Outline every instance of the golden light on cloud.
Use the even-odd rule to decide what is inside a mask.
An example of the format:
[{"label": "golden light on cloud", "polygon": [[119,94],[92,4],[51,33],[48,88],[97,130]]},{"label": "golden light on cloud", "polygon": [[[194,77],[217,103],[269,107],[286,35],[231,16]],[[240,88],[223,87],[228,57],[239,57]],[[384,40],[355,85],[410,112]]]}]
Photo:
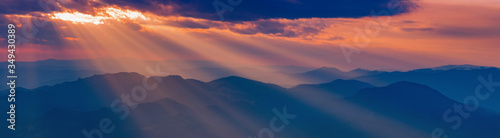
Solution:
[{"label": "golden light on cloud", "polygon": [[112,17],[110,18],[119,19],[137,19],[148,20],[148,18],[141,13],[142,12],[127,10],[123,10],[111,7],[108,8],[107,7],[105,13]]},{"label": "golden light on cloud", "polygon": [[64,39],[72,41],[80,40],[78,38],[70,37],[64,37]]},{"label": "golden light on cloud", "polygon": [[84,14],[77,12],[73,12],[75,13],[54,13],[52,17],[52,19],[57,19],[66,21],[70,21],[74,23],[92,23],[97,25],[99,24],[103,24],[104,22],[102,21],[106,19],[106,17],[98,16],[93,16],[88,14]]},{"label": "golden light on cloud", "polygon": [[[378,22],[376,18],[372,17],[354,18],[311,18],[289,19],[270,19],[255,21],[244,21],[238,22],[216,21],[200,18],[180,16],[175,14],[167,15],[160,15],[150,12],[144,12],[127,7],[110,6],[106,7],[94,8],[92,13],[63,10],[65,12],[53,12],[44,16],[59,21],[60,31],[73,31],[77,32],[84,27],[94,27],[98,28],[111,26],[117,28],[113,36],[132,38],[127,34],[143,33],[170,41],[170,39],[178,40],[181,32],[185,34],[185,42],[179,42],[175,43],[189,50],[212,59],[222,60],[235,59],[255,64],[266,61],[254,61],[258,57],[242,58],[221,58],[205,52],[216,49],[202,50],[197,46],[207,43],[224,46],[218,49],[217,53],[221,53],[223,50],[238,47],[233,45],[241,44],[248,45],[252,48],[272,53],[304,65],[315,65],[338,64],[329,62],[327,59],[316,62],[315,58],[306,58],[311,55],[299,56],[302,51],[283,52],[283,48],[274,46],[284,43],[297,44],[297,48],[301,46],[322,49],[338,48],[337,46],[345,42],[352,46],[360,36],[355,29],[364,30],[369,22]],[[470,51],[487,53],[498,49],[494,45],[497,40],[489,34],[493,34],[497,24],[497,19],[491,11],[499,11],[497,9],[480,6],[469,7],[465,4],[457,3],[450,4],[426,0],[419,3],[423,8],[404,15],[391,17],[387,27],[382,27],[380,33],[374,37],[370,37],[370,41],[360,56],[369,54],[376,55],[393,55],[389,51],[399,51],[416,55],[427,54],[446,58],[452,61],[463,61],[472,59],[464,59],[463,53]],[[82,41],[93,37],[100,38],[102,34],[88,35],[69,35],[64,40],[70,43],[83,43]],[[117,45],[121,48],[131,45],[127,43],[121,43],[123,39],[116,37],[116,43],[101,42],[105,45]],[[406,58],[407,63],[414,62],[423,65],[428,64],[426,60],[419,60],[419,58]],[[465,34],[485,34],[481,37],[465,37],[457,38],[461,32]],[[14,20],[18,17],[28,18],[30,15],[6,15],[7,18]],[[485,48],[468,49],[467,45],[480,45],[485,45]],[[155,47],[162,49],[165,43],[154,42]],[[122,31],[125,27],[129,30],[125,33],[117,33],[116,31]],[[486,64],[492,64],[487,60],[480,60]],[[102,56],[115,55],[103,53]],[[463,9],[462,11],[456,11],[452,9]],[[485,12],[481,12],[475,9],[481,9]],[[462,14],[451,14],[455,12],[459,12]],[[148,37],[143,41],[150,41]],[[195,44],[193,40],[200,41]],[[116,53],[114,49],[109,52]],[[157,49],[151,52],[156,53]],[[406,55],[401,56],[412,57]],[[121,56],[126,54],[116,55]]]},{"label": "golden light on cloud", "polygon": [[142,20],[146,21],[150,19],[149,18],[145,16],[145,15],[138,11],[126,10],[110,7],[105,7],[107,8],[102,8],[97,10],[97,11],[101,11],[94,15],[86,14],[78,12],[60,12],[51,14],[50,17],[53,19],[57,19],[65,21],[69,21],[75,23],[91,23],[96,25],[103,24],[107,21],[110,20],[122,21],[125,20]]}]

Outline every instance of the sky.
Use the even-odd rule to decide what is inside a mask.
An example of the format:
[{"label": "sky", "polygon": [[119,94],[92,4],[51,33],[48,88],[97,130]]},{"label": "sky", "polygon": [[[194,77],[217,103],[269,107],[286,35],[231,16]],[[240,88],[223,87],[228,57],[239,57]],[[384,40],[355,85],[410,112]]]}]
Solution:
[{"label": "sky", "polygon": [[[51,59],[66,59],[129,58],[147,60],[166,60],[170,59],[191,60],[207,60],[216,62],[229,67],[236,63],[252,66],[257,65],[293,65],[317,67],[330,66],[346,70],[358,68],[373,69],[391,69],[404,70],[453,64],[469,64],[500,67],[498,50],[500,52],[500,1],[496,0],[355,0],[222,0],[168,0],[164,1],[154,0],[4,0],[0,6],[0,31],[6,32],[7,24],[12,23],[16,25],[18,47],[16,51],[18,61],[33,61]],[[6,33],[0,33],[0,40],[5,41]]]}]

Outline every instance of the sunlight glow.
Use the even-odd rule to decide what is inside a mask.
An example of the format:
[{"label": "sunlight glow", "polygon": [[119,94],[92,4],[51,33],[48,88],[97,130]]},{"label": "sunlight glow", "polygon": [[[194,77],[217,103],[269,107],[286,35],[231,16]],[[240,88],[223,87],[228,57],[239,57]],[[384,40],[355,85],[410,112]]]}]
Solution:
[{"label": "sunlight glow", "polygon": [[141,13],[137,11],[125,10],[123,10],[115,8],[109,7],[110,8],[106,8],[106,12],[111,18],[118,19],[139,19],[148,20],[148,18],[146,17]]},{"label": "sunlight glow", "polygon": [[107,19],[105,18],[107,17],[98,16],[94,16],[86,14],[84,14],[78,12],[74,12],[74,13],[54,13],[52,19],[58,19],[66,21],[70,21],[74,23],[92,23],[97,25],[99,24],[103,24],[103,20]]},{"label": "sunlight glow", "polygon": [[96,25],[103,24],[104,24],[105,21],[110,20],[115,20],[119,21],[128,20],[150,20],[144,15],[139,11],[125,10],[119,9],[111,7],[106,7],[108,8],[103,8],[97,11],[101,11],[97,13],[96,13],[95,17],[94,15],[86,14],[78,12],[61,12],[52,14],[51,18],[53,19],[57,19],[66,21],[70,21],[74,23],[92,23]]}]

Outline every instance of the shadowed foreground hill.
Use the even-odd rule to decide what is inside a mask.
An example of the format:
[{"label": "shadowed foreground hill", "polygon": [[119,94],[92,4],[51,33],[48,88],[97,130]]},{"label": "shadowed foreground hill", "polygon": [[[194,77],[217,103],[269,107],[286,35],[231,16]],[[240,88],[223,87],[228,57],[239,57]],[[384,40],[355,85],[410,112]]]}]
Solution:
[{"label": "shadowed foreground hill", "polygon": [[[490,123],[490,121],[498,120],[499,118],[493,116],[493,114],[479,108],[478,110],[468,111],[463,104],[457,102],[447,97],[435,90],[427,86],[409,82],[397,82],[386,87],[376,88],[368,88],[360,91],[351,97],[347,98],[347,100],[351,101],[372,111],[384,116],[397,120],[406,124],[411,124],[412,126],[421,128],[429,132],[436,128],[442,128],[449,132],[448,137],[496,137],[495,131],[499,129],[500,123]],[[465,113],[471,115],[466,118],[461,118],[462,124],[458,133],[449,128],[457,122],[443,119],[445,111],[450,110],[458,111],[454,106],[458,104]],[[452,113],[446,118],[459,117],[459,113]]]},{"label": "shadowed foreground hill", "polygon": [[[442,113],[456,103],[433,89],[423,85],[405,82],[396,83],[386,87],[374,88],[368,84],[357,81],[340,80],[325,84],[311,85],[300,85],[321,89],[319,96],[300,97],[289,90],[273,84],[269,84],[234,76],[206,82],[174,76],[146,78],[136,73],[119,73],[113,74],[99,75],[57,85],[18,92],[17,130],[13,133],[6,129],[1,130],[2,137],[38,137],[47,138],[86,137],[82,132],[102,132],[104,137],[167,137],[192,138],[249,137],[266,137],[266,134],[271,134],[275,137],[406,137],[428,137],[434,127],[449,129],[450,123],[442,122]],[[447,131],[450,136],[500,137],[496,130],[500,129],[500,123],[492,123],[491,120],[498,120],[498,116],[479,109],[472,113],[471,117],[464,121],[459,131]],[[113,126],[112,131],[101,131],[99,126],[103,119]],[[146,93],[134,94],[133,90],[143,86]],[[348,98],[328,96],[339,92]],[[311,104],[310,100],[324,101],[320,104]],[[8,118],[3,113],[1,118]],[[311,92],[301,91],[306,94]]]},{"label": "shadowed foreground hill", "polygon": [[366,88],[375,87],[370,84],[364,82],[353,80],[345,80],[339,79],[328,83],[316,84],[305,84],[299,85],[290,89],[290,91],[295,92],[306,94],[313,92],[325,93],[329,92],[333,92],[332,95],[334,95],[338,98],[344,98],[348,96],[352,96],[353,95],[360,90]]},{"label": "shadowed foreground hill", "polygon": [[[354,78],[354,79],[372,84],[376,86],[385,86],[396,82],[403,81],[413,82],[425,85],[437,90],[446,96],[456,101],[463,102],[466,97],[474,94],[478,85],[483,85],[479,78],[480,76],[488,83],[494,84],[491,87],[498,87],[500,83],[500,68],[466,65],[456,66],[450,65],[440,67],[416,70],[405,72],[386,72],[377,74],[362,76]],[[500,94],[492,93],[488,99],[481,101],[480,107],[500,113]],[[481,92],[486,92],[490,90],[482,89]]]}]

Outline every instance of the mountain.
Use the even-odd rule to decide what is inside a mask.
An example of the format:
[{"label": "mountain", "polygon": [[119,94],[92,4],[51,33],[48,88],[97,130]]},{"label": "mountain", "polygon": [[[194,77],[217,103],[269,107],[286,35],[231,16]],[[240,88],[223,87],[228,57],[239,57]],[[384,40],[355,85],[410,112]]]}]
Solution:
[{"label": "mountain", "polygon": [[307,83],[311,84],[318,83],[324,83],[333,81],[339,79],[352,79],[352,78],[360,76],[378,74],[383,72],[381,71],[373,71],[361,69],[357,69],[347,72],[342,71],[336,68],[328,67],[322,67],[317,69],[302,73],[297,74],[294,76],[303,82],[301,83]]},{"label": "mountain", "polygon": [[[53,138],[74,137],[86,137],[82,132],[91,132],[100,131],[103,119],[113,126],[113,131],[103,133],[103,137],[199,137],[207,138],[230,137],[256,137],[265,130],[270,130],[275,137],[415,137],[429,136],[435,126],[448,129],[451,124],[442,121],[443,113],[448,109],[452,108],[454,103],[458,103],[444,96],[437,91],[424,85],[407,82],[398,82],[385,87],[375,88],[366,83],[353,80],[339,80],[324,84],[310,85],[300,85],[296,87],[317,88],[324,90],[326,94],[343,93],[347,98],[335,98],[320,95],[316,96],[309,91],[298,92],[311,96],[305,97],[298,96],[297,92],[272,84],[235,76],[226,77],[208,82],[191,79],[185,79],[181,76],[145,77],[137,73],[117,73],[111,74],[97,75],[55,85],[26,90],[19,89],[16,104],[17,129],[14,133],[6,129],[0,130],[1,137],[49,137]],[[448,131],[450,136],[460,136],[499,137],[498,133],[490,130],[498,130],[499,123],[490,122],[499,119],[497,115],[478,108],[469,118],[464,121],[459,131]],[[0,114],[0,118],[7,118],[7,114]],[[279,128],[270,127],[271,123]],[[323,101],[315,105],[314,101]]]},{"label": "mountain", "polygon": [[431,70],[438,71],[455,70],[471,70],[484,69],[488,69],[495,68],[497,67],[485,66],[479,66],[467,64],[463,64],[465,65],[446,65],[432,68],[418,69],[419,70]]},{"label": "mountain", "polygon": [[[186,104],[192,106],[209,105],[209,100],[204,94],[209,91],[207,86],[203,85],[198,85],[199,81],[186,80],[179,76],[153,77],[145,77],[137,73],[122,73],[96,75],[70,82],[63,83],[52,86],[46,86],[30,90],[26,89],[18,89],[16,92],[18,99],[24,99],[16,103],[16,106],[21,109],[30,109],[28,114],[21,110],[19,116],[28,120],[38,116],[54,108],[59,108],[64,110],[81,111],[90,111],[105,107],[110,107],[115,100],[130,99],[135,88],[137,93],[141,89],[147,91],[147,97],[139,102],[152,102],[164,98],[174,98],[180,100]],[[156,79],[161,79],[156,88],[150,90],[144,86],[145,79],[149,84],[154,85]],[[2,100],[0,103],[5,104],[7,101]],[[6,94],[0,97],[7,98]],[[6,91],[1,93],[7,93],[7,89]]]},{"label": "mountain", "polygon": [[[455,123],[447,123],[443,118],[445,111],[450,110],[454,110],[454,104],[461,105],[463,104],[450,99],[437,91],[427,86],[415,83],[407,82],[397,82],[385,87],[364,89],[347,99],[347,100],[369,109],[377,114],[390,118],[405,124],[409,124],[425,132],[432,132],[436,127],[441,127],[451,131],[450,125]],[[465,113],[470,114],[470,117],[466,118],[459,118],[464,120],[464,122],[460,127],[462,128],[460,132],[452,133],[448,133],[448,137],[499,137],[498,133],[490,130],[492,130],[500,128],[500,124],[496,123],[487,123],[489,119],[499,120],[496,118],[491,116],[495,115],[482,109],[478,109],[474,111],[468,111],[462,107]]]},{"label": "mountain", "polygon": [[304,96],[309,95],[312,93],[316,93],[320,94],[323,93],[327,93],[337,98],[344,98],[348,96],[352,96],[353,95],[360,90],[366,88],[375,87],[370,84],[363,82],[355,80],[345,80],[339,79],[328,83],[316,84],[302,84],[297,86],[290,89],[291,92],[304,94]]},{"label": "mountain", "polygon": [[452,100],[433,89],[427,86],[415,83],[407,82],[402,81],[391,84],[385,87],[363,89],[358,92],[349,98],[351,100],[357,103],[366,104],[365,106],[369,106],[380,107],[385,106],[396,109],[389,109],[391,110],[406,109],[411,108],[409,109],[427,110],[431,108],[436,108],[439,112],[458,102]]},{"label": "mountain", "polygon": [[[122,95],[133,95],[131,91],[138,86],[143,86],[145,78],[151,84],[156,78],[147,78],[136,73],[119,73],[113,74],[98,75],[52,86],[47,86],[19,93],[18,97],[23,100],[17,101],[16,105],[18,109],[18,127],[16,133],[4,132],[6,129],[1,130],[3,135],[10,134],[20,137],[84,137],[82,130],[91,130],[99,127],[99,121],[104,118],[112,120],[117,129],[107,136],[116,137],[203,137],[213,138],[220,137],[245,137],[257,135],[262,128],[269,126],[269,120],[277,115],[274,111],[284,113],[301,113],[301,120],[293,120],[293,124],[287,125],[287,131],[278,134],[286,137],[297,136],[301,137],[314,136],[326,137],[329,133],[320,128],[326,124],[310,123],[311,120],[324,119],[328,117],[299,102],[286,94],[286,89],[273,84],[268,84],[235,76],[223,78],[206,83],[201,81],[174,76],[161,77],[161,81],[155,89],[147,90],[147,97],[142,101],[128,100],[137,103],[133,105],[127,105]],[[121,119],[124,113],[124,108],[129,109],[127,113],[128,117]],[[120,100],[118,107],[111,104],[116,100]],[[7,118],[6,113],[0,116]],[[314,133],[321,129],[322,133]],[[57,132],[53,130],[61,130],[64,132]]]},{"label": "mountain", "polygon": [[[354,78],[352,79],[366,82],[372,84],[376,86],[385,86],[397,82],[401,81],[405,81],[417,83],[432,87],[440,92],[446,96],[456,101],[463,101],[468,96],[475,95],[476,87],[482,83],[477,79],[481,77],[488,81],[490,73],[493,82],[499,82],[500,78],[500,69],[494,68],[479,67],[479,69],[461,69],[439,70],[424,69],[416,70],[405,72],[387,72],[371,75],[367,75]],[[488,99],[481,101],[481,106],[489,110],[495,111],[500,113],[500,95],[496,94],[492,94]],[[483,91],[489,91],[484,89]]]},{"label": "mountain", "polygon": [[[58,84],[64,82],[74,81],[78,79],[78,78],[82,78],[89,77],[96,74],[101,74],[101,71],[89,70],[65,70],[67,69],[59,70],[49,69],[29,68],[22,66],[17,65],[16,75],[19,77],[16,80],[19,87],[23,87],[29,89],[33,89],[42,86],[46,86]],[[1,85],[0,90],[8,89],[8,85]],[[3,77],[0,80],[2,82],[7,82],[9,78]],[[8,72],[7,69],[0,69],[0,72]]]},{"label": "mountain", "polygon": [[[293,81],[284,79],[281,76],[305,72],[314,69],[313,67],[295,66],[290,65],[286,66],[253,66],[243,65],[236,63],[223,63],[226,65],[231,64],[231,67],[224,66],[219,63],[203,60],[167,60],[157,61],[141,60],[125,58],[118,59],[106,58],[97,58],[95,59],[61,60],[52,59],[30,62],[16,62],[16,74],[18,74],[18,86],[30,89],[37,88],[43,86],[49,86],[65,82],[74,81],[80,78],[84,78],[99,74],[126,72],[135,72],[140,74],[149,76],[159,74],[151,74],[146,67],[154,70],[159,69],[164,73],[171,75],[179,75],[185,78],[190,78],[205,81],[210,81],[224,77],[235,76],[240,76],[266,82],[278,84],[284,86],[291,86],[306,82],[298,80]],[[9,62],[0,62],[0,66],[7,66]],[[0,90],[8,89],[6,85],[1,85]],[[6,69],[0,69],[0,72],[8,73]],[[0,80],[7,81],[5,77]]]},{"label": "mountain", "polygon": [[274,84],[268,84],[236,76],[232,76],[224,78],[218,79],[207,83],[207,85],[223,93],[218,93],[220,94],[233,99],[247,99],[247,100],[251,99],[255,100],[268,101],[268,99],[275,99],[275,101],[279,101],[286,100],[282,98],[288,98],[286,95],[287,92],[286,89]]}]

